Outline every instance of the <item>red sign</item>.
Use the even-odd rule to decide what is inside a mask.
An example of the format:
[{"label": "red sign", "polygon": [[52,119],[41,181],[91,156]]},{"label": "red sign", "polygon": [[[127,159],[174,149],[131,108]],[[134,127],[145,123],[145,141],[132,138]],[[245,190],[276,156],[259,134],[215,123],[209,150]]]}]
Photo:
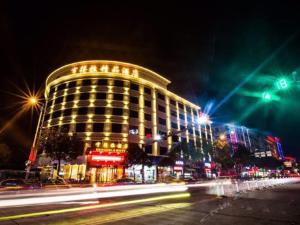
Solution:
[{"label": "red sign", "polygon": [[33,147],[32,146],[29,157],[29,160],[32,164],[36,159],[37,149]]},{"label": "red sign", "polygon": [[87,156],[87,161],[88,165],[93,167],[106,166],[110,165],[113,166],[122,165],[124,162],[126,153],[122,152],[106,152],[90,151],[88,155]]},{"label": "red sign", "polygon": [[174,171],[182,171],[183,169],[183,167],[179,166],[174,166]]}]

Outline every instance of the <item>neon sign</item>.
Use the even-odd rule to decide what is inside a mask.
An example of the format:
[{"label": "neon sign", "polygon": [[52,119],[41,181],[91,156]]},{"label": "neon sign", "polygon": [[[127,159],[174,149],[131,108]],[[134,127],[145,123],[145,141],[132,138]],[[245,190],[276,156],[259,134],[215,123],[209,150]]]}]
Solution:
[{"label": "neon sign", "polygon": [[81,65],[83,66],[74,67],[71,69],[71,73],[73,74],[82,73],[94,73],[98,72],[103,73],[116,73],[124,75],[128,75],[132,76],[136,78],[139,76],[139,71],[136,69],[132,69],[130,68],[117,65]]}]

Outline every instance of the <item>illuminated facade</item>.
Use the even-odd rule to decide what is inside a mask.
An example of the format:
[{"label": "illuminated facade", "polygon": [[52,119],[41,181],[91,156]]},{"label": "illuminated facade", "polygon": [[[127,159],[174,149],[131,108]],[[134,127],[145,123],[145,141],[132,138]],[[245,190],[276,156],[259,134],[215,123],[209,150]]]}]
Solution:
[{"label": "illuminated facade", "polygon": [[[198,123],[200,116],[200,107],[186,100],[171,92],[167,88],[170,81],[158,74],[148,69],[132,64],[114,61],[97,60],[93,61],[84,61],[70,64],[62,67],[51,73],[47,79],[45,92],[46,106],[43,128],[62,127],[70,133],[76,132],[85,142],[87,147],[95,147],[101,149],[110,149],[116,152],[124,152],[134,143],[144,147],[147,153],[155,156],[164,155],[172,148],[173,141],[171,136],[162,141],[149,143],[148,139],[157,135],[166,135],[173,131],[183,131],[178,134],[180,141],[185,140],[202,151],[202,142],[212,142],[212,136],[210,124],[204,124]],[[98,154],[96,158],[102,160]]]}]

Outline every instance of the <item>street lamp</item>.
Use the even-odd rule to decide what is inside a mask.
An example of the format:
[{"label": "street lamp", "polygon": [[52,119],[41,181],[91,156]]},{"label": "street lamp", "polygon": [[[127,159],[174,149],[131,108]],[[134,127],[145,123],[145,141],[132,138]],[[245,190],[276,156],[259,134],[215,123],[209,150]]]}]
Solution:
[{"label": "street lamp", "polygon": [[40,110],[40,112],[36,130],[30,153],[28,160],[26,163],[26,175],[25,180],[27,180],[28,179],[31,167],[33,164],[36,158],[37,152],[37,145],[38,139],[41,129],[41,121],[45,120],[44,119],[44,104],[40,102],[37,96],[29,96],[27,100],[27,104],[32,107],[38,107]]}]

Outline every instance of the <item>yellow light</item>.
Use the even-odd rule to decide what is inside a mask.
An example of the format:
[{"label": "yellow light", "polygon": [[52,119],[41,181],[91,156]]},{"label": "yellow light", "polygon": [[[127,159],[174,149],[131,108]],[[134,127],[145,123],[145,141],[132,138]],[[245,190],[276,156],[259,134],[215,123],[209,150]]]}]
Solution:
[{"label": "yellow light", "polygon": [[118,149],[122,148],[122,144],[120,143],[118,143],[117,146],[117,148],[120,148]]},{"label": "yellow light", "polygon": [[34,105],[36,105],[38,102],[38,100],[36,96],[33,96],[29,98],[29,104]]},{"label": "yellow light", "polygon": [[113,143],[111,143],[110,147],[113,148],[115,148],[115,144]]},{"label": "yellow light", "polygon": [[103,143],[103,148],[107,148],[108,147],[108,143],[106,142]]},{"label": "yellow light", "polygon": [[98,147],[100,147],[100,142],[96,142],[95,146]]}]

